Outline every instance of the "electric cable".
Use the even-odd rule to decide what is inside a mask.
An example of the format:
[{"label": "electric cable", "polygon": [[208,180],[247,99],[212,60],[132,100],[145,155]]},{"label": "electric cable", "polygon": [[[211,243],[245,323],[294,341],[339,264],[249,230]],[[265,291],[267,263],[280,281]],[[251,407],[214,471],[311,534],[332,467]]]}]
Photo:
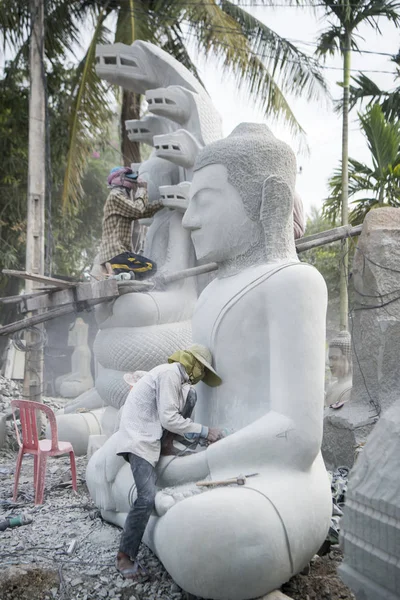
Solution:
[{"label": "electric cable", "polygon": [[[22,352],[27,352],[31,350],[35,350],[43,348],[47,344],[48,340],[47,334],[44,328],[43,329],[35,326],[29,326],[22,330],[15,332],[12,336],[12,342],[15,348]],[[22,335],[27,331],[36,335],[38,339],[29,343],[22,340]]]}]

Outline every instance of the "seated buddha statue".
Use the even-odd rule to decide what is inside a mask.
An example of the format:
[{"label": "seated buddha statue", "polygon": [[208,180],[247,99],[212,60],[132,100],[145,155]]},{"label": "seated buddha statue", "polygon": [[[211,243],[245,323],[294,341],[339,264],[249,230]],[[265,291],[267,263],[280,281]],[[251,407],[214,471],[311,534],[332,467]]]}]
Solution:
[{"label": "seated buddha statue", "polygon": [[[200,150],[194,165],[189,204],[181,224],[189,230],[198,261],[218,263],[217,276],[202,292],[196,303],[192,321],[193,341],[209,347],[223,383],[218,389],[197,385],[196,421],[223,428],[227,434],[225,438],[190,456],[161,457],[158,467],[156,510],[146,531],[146,542],[155,552],[178,585],[191,594],[216,600],[242,600],[258,598],[278,588],[306,565],[322,544],[329,527],[332,507],[329,480],[320,454],[324,402],[326,286],[322,277],[314,267],[297,260],[293,233],[293,209],[295,190],[296,164],[294,153],[286,144],[278,140],[264,124],[240,124],[227,138],[212,143]],[[87,480],[90,491],[106,519],[121,524],[135,493],[127,469],[119,464],[110,440],[92,458],[88,466]],[[255,473],[245,484],[200,488],[195,485],[200,480],[222,480]]]},{"label": "seated buddha statue", "polygon": [[329,365],[333,380],[327,388],[326,393],[325,405],[335,409],[339,409],[350,399],[352,387],[352,367],[351,344],[351,336],[349,332],[345,331],[341,331],[329,344]]}]

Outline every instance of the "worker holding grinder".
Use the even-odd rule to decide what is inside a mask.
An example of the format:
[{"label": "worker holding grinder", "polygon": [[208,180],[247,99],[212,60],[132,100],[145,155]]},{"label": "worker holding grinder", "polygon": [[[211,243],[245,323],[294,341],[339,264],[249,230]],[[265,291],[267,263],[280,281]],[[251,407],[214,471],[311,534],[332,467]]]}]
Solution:
[{"label": "worker holding grinder", "polygon": [[123,407],[118,433],[117,454],[122,455],[130,464],[137,491],[137,498],[127,517],[121,539],[116,561],[116,569],[127,579],[139,579],[146,574],[136,559],[141,541],[154,506],[156,491],[156,466],[160,457],[163,435],[170,432],[194,443],[202,438],[212,444],[224,436],[222,430],[208,427],[192,421],[189,417],[194,407],[192,386],[201,381],[213,387],[220,385],[222,381],[211,365],[211,353],[205,346],[194,345],[185,350],[175,352],[168,360],[168,364],[162,364],[143,375],[138,382],[134,384]]}]

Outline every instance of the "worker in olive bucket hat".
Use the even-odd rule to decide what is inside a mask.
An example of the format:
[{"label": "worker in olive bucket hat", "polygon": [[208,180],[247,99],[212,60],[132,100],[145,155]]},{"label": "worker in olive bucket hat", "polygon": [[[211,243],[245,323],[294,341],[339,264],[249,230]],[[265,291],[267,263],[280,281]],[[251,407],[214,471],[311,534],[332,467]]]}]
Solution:
[{"label": "worker in olive bucket hat", "polygon": [[168,358],[168,363],[156,367],[142,376],[131,389],[122,410],[119,429],[117,433],[117,454],[121,455],[130,463],[137,493],[137,497],[127,516],[116,560],[116,568],[125,578],[139,580],[147,575],[136,559],[142,538],[154,506],[156,491],[156,466],[160,457],[163,436],[165,432],[170,432],[194,443],[202,438],[213,444],[224,436],[221,429],[209,427],[193,422],[190,418],[195,402],[195,393],[192,386],[201,381],[212,387],[220,385],[222,381],[211,365],[212,359],[211,353],[206,347],[196,344],[186,349],[177,351]]}]

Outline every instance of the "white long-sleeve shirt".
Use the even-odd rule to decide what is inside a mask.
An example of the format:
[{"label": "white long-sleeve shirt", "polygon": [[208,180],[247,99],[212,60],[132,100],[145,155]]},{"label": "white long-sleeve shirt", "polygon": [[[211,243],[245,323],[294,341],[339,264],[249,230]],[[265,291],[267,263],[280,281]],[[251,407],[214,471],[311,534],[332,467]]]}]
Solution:
[{"label": "white long-sleeve shirt", "polygon": [[119,431],[115,434],[118,438],[117,445],[117,454],[132,453],[143,458],[155,466],[159,460],[161,448],[161,439],[164,429],[180,435],[195,434],[206,438],[209,429],[187,418],[182,417],[181,413],[184,407],[190,387],[187,373],[183,366],[178,363],[161,365],[151,370],[139,380],[132,389],[127,398],[122,410]]}]

